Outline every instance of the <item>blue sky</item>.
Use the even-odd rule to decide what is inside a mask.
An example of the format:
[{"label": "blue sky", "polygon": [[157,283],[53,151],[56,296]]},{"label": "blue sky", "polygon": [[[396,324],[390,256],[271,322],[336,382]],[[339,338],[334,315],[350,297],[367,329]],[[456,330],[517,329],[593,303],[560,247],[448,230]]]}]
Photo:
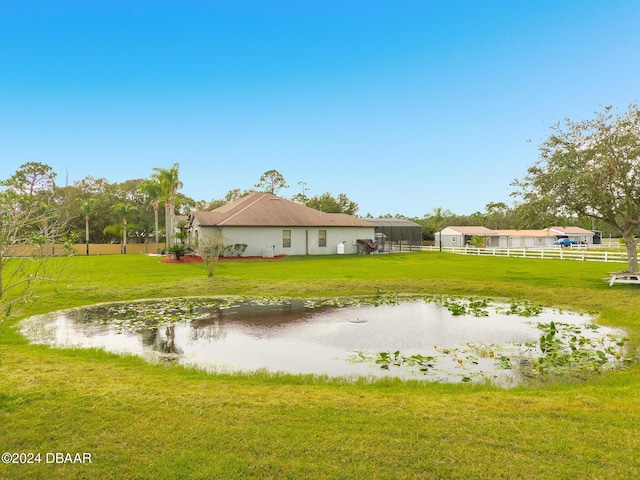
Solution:
[{"label": "blue sky", "polygon": [[611,104],[622,110],[640,98],[640,4],[635,0],[463,0],[181,1],[3,0],[0,4],[0,178],[5,179],[28,160],[50,164],[58,174],[57,184],[72,183],[89,175],[115,182],[150,176],[154,167],[168,168],[177,161],[185,194],[197,200],[221,199],[231,188],[251,189],[263,172],[274,168],[283,174],[291,187],[278,193],[288,197],[301,192],[300,181],[307,182],[307,194],[344,193],[360,205],[359,215],[399,214],[421,217],[439,206],[462,215],[484,210],[487,202],[510,202],[511,182],[537,160],[537,146],[550,133],[549,126],[567,117],[576,120],[590,117],[602,105]]}]

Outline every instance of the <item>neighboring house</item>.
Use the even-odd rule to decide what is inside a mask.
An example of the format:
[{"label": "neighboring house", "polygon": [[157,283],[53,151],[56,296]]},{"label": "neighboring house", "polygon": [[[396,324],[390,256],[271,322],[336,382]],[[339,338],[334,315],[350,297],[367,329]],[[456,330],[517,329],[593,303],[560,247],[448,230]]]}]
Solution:
[{"label": "neighboring house", "polygon": [[246,244],[245,256],[310,255],[345,253],[356,253],[364,250],[366,243],[362,241],[375,239],[375,226],[366,220],[343,214],[325,213],[279,197],[270,193],[254,193],[211,211],[193,211],[189,217],[189,227],[191,242],[195,244],[203,239],[212,237],[217,234],[223,234],[226,245]]},{"label": "neighboring house", "polygon": [[489,239],[488,244],[489,245],[493,236],[495,235],[495,231],[494,231],[482,226],[463,226],[461,227],[454,226],[450,227],[446,227],[435,234],[435,242],[436,246],[451,247],[458,247],[467,245],[473,236],[486,237]]},{"label": "neighboring house", "polygon": [[457,247],[469,245],[472,237],[478,236],[487,238],[487,248],[529,248],[550,246],[556,241],[562,238],[567,238],[590,245],[594,243],[594,232],[580,227],[552,227],[541,230],[494,230],[479,226],[449,226],[436,233],[436,244],[445,247]]},{"label": "neighboring house", "polygon": [[590,244],[600,243],[601,232],[584,229],[580,227],[559,227],[555,226],[548,229],[556,234],[557,238],[569,238],[569,239]]}]

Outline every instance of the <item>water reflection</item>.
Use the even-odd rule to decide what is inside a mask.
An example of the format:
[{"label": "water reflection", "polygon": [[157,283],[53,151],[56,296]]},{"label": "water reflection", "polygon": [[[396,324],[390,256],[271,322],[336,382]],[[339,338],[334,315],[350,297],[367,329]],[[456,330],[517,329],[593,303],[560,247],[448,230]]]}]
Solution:
[{"label": "water reflection", "polygon": [[[161,329],[155,327],[144,329],[139,332],[143,348],[147,348],[165,355],[172,354],[177,356],[183,354],[183,350],[176,346],[176,342],[175,325],[167,325]],[[161,330],[165,331],[163,336]]]},{"label": "water reflection", "polygon": [[438,303],[423,301],[404,302],[394,306],[357,305],[339,308],[327,306],[311,309],[302,300],[265,305],[254,302],[234,303],[211,301],[172,300],[163,302],[123,304],[60,312],[30,318],[23,322],[21,332],[32,341],[60,347],[98,347],[111,352],[135,354],[154,361],[161,360],[196,366],[211,371],[250,371],[262,369],[292,373],[355,376],[415,378],[437,381],[462,381],[486,379],[505,386],[519,384],[524,377],[520,365],[531,365],[543,353],[537,343],[543,333],[537,324],[558,324],[576,338],[584,338],[581,344],[592,344],[606,353],[606,362],[615,363],[618,357],[613,349],[623,332],[604,328],[588,328],[592,321],[591,317],[543,309],[534,319],[505,314],[501,307],[489,309],[486,317],[460,315]]}]

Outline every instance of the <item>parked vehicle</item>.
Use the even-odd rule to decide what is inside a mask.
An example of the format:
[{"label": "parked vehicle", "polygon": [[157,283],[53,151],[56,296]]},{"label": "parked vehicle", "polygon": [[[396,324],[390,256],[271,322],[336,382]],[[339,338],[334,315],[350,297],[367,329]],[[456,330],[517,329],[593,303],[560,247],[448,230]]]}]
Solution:
[{"label": "parked vehicle", "polygon": [[572,240],[568,238],[563,238],[553,243],[554,246],[566,247],[570,247],[576,245],[578,245],[578,241]]}]

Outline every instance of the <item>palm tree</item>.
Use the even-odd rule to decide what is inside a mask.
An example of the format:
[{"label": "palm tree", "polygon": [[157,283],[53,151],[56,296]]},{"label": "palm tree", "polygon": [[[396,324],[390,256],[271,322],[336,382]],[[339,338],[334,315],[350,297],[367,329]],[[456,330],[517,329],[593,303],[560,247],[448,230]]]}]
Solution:
[{"label": "palm tree", "polygon": [[97,201],[93,198],[89,198],[87,199],[77,199],[80,206],[80,210],[83,215],[84,213],[85,227],[86,254],[89,255],[89,216],[95,211]]},{"label": "palm tree", "polygon": [[122,218],[123,231],[122,234],[122,250],[123,254],[127,254],[126,250],[127,244],[126,240],[127,238],[127,216],[135,209],[132,205],[124,203],[118,203],[112,206],[112,210],[116,213]]},{"label": "palm tree", "polygon": [[174,210],[175,194],[183,185],[179,178],[179,163],[174,163],[170,169],[154,168],[155,173],[152,176],[152,180],[156,181],[160,186],[165,208],[166,247],[169,248],[175,243],[175,212]]},{"label": "palm tree", "polygon": [[103,234],[105,237],[112,236],[118,239],[120,239],[122,245],[122,243],[123,225],[120,223],[116,223],[118,224],[114,224],[106,226],[103,230]]},{"label": "palm tree", "polygon": [[154,224],[155,238],[156,254],[158,250],[158,233],[159,229],[158,220],[159,203],[162,196],[162,188],[159,182],[155,179],[150,179],[143,182],[140,187],[141,190],[147,197],[152,204],[154,211]]},{"label": "palm tree", "polygon": [[447,220],[447,218],[451,216],[451,212],[447,209],[442,209],[441,207],[437,207],[432,209],[432,214],[430,219],[434,224],[435,228],[435,232],[439,233],[439,241],[438,239],[439,246],[439,250],[442,251],[442,230]]}]

